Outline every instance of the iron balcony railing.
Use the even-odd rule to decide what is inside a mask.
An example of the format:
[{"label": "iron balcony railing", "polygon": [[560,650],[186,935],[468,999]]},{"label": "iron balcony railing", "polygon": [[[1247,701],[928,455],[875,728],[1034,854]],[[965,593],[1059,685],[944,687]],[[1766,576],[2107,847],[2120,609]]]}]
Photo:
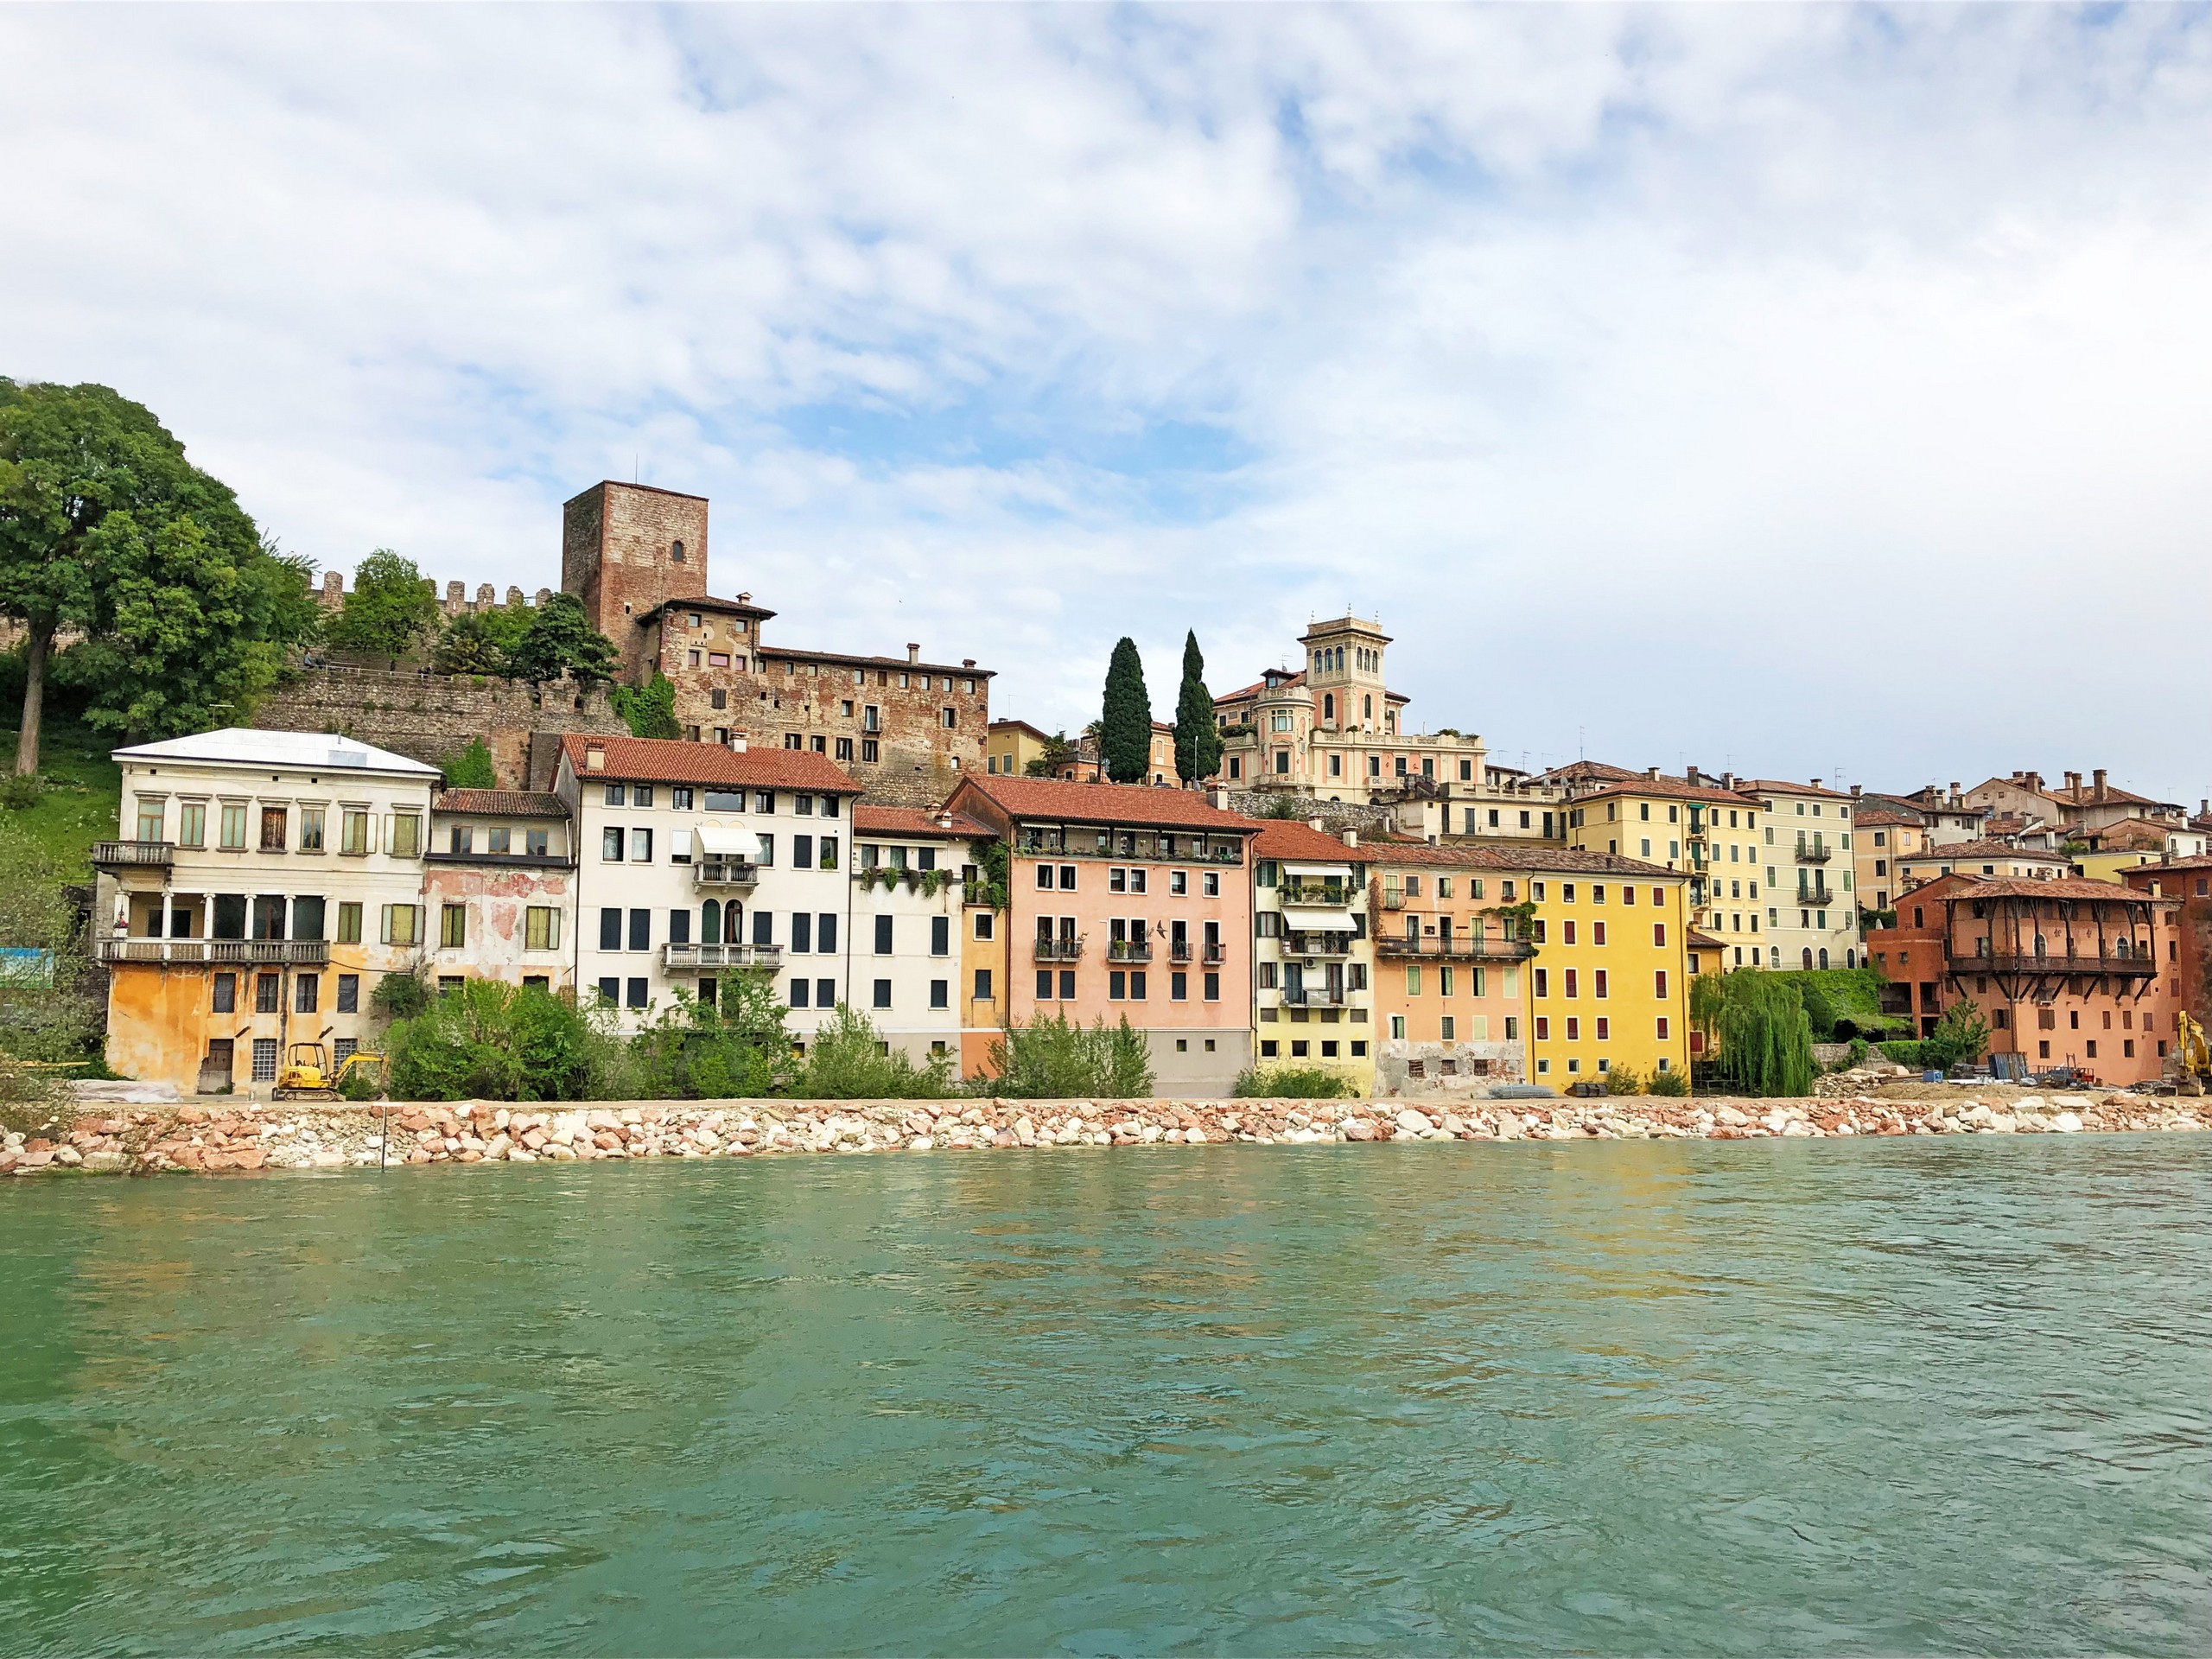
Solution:
[{"label": "iron balcony railing", "polygon": [[1203,948],[1203,962],[1210,965],[1219,965],[1226,961],[1226,946],[1221,944],[1207,944]]},{"label": "iron balcony railing", "polygon": [[1799,888],[1796,896],[1796,902],[1802,906],[1827,906],[1834,901],[1834,893],[1822,886],[1821,887]]},{"label": "iron balcony railing", "polygon": [[1108,961],[1121,963],[1149,963],[1153,957],[1152,945],[1147,941],[1120,939],[1108,941]]},{"label": "iron balcony railing", "polygon": [[329,961],[329,943],[319,940],[225,940],[111,938],[98,941],[98,960],[108,963],[289,965],[320,965]]},{"label": "iron balcony railing", "polygon": [[1192,959],[1194,947],[1188,939],[1173,939],[1167,947],[1170,962],[1186,963]]},{"label": "iron balcony railing", "polygon": [[1347,932],[1324,932],[1294,931],[1285,936],[1283,944],[1284,954],[1300,957],[1347,957],[1351,953],[1352,936]]},{"label": "iron balcony railing", "polygon": [[1829,861],[1834,849],[1824,842],[1815,841],[1796,846],[1795,849],[1795,860],[1800,863],[1815,864],[1824,864]]},{"label": "iron balcony railing", "polygon": [[175,862],[175,843],[164,841],[125,840],[94,842],[91,861],[97,867],[112,868],[148,867],[168,868]]},{"label": "iron balcony railing", "polygon": [[664,944],[661,950],[664,967],[668,969],[753,967],[773,967],[780,965],[783,952],[780,946],[740,944]]},{"label": "iron balcony railing", "polygon": [[1342,988],[1333,988],[1325,986],[1307,986],[1288,988],[1282,993],[1282,1001],[1287,1006],[1313,1007],[1339,1007],[1346,1006],[1349,993]]},{"label": "iron balcony railing", "polygon": [[1382,938],[1376,941],[1377,955],[1388,957],[1414,957],[1512,963],[1529,960],[1535,955],[1534,946],[1527,941],[1498,939],[1467,933],[1449,938],[1430,937],[1419,939]]},{"label": "iron balcony railing", "polygon": [[693,866],[695,886],[700,887],[750,887],[758,885],[760,867],[755,861],[745,860],[706,858],[696,861]]},{"label": "iron balcony railing", "polygon": [[1356,901],[1357,893],[1344,884],[1286,880],[1280,886],[1280,903],[1287,906],[1342,908]]},{"label": "iron balcony railing", "polygon": [[1039,962],[1074,962],[1081,957],[1085,942],[1084,937],[1060,938],[1047,938],[1039,936],[1034,942],[1033,959]]}]

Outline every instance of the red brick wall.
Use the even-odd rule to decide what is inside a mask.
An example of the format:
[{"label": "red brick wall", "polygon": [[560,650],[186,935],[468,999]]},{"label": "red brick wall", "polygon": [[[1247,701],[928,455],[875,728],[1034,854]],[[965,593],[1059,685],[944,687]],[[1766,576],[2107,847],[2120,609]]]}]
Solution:
[{"label": "red brick wall", "polygon": [[[708,592],[708,500],[703,498],[605,481],[574,498],[563,506],[563,587],[582,600],[587,614],[621,653],[624,679],[640,678],[650,652],[639,620],[668,600],[702,597]],[[680,543],[683,557],[674,556]]]},{"label": "red brick wall", "polygon": [[[2162,965],[2167,965],[2174,1005],[2185,1009],[2202,1023],[2212,1024],[2212,996],[2208,996],[2207,966],[2212,960],[2212,869],[2160,870],[2153,865],[2124,871],[2127,886],[2147,893],[2155,883],[2162,896],[2182,900],[2182,909],[2167,918],[2161,933],[2172,948],[2170,965],[2162,950]],[[2204,895],[2198,893],[2200,881],[2209,890]]]}]

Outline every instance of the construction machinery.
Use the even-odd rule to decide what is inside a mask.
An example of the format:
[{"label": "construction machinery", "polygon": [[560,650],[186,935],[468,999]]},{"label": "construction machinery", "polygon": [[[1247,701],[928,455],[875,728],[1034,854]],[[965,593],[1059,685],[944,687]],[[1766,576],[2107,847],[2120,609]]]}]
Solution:
[{"label": "construction machinery", "polygon": [[301,1041],[290,1045],[276,1081],[276,1099],[336,1099],[343,1083],[356,1073],[381,1081],[387,1058],[381,1053],[357,1050],[331,1070],[327,1048],[319,1041]]},{"label": "construction machinery", "polygon": [[2205,1027],[2185,1011],[2176,1014],[2177,1040],[2170,1064],[2179,1093],[2201,1096],[2212,1089],[2212,1042],[2209,1042]]}]

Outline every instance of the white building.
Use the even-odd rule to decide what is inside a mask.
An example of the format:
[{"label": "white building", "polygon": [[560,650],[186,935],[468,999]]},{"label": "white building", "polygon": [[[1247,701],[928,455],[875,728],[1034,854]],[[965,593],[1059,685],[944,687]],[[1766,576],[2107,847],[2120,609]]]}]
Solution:
[{"label": "white building", "polygon": [[1761,804],[1767,967],[1799,969],[1857,967],[1861,956],[1853,879],[1853,797],[1820,786],[1764,779],[1735,782],[1735,791],[1757,798]]},{"label": "white building", "polygon": [[992,831],[974,818],[940,810],[860,805],[855,807],[854,918],[850,944],[851,1005],[865,1013],[887,1042],[921,1062],[941,1052],[960,1065],[963,1049],[963,933],[966,893]]},{"label": "white building", "polygon": [[1376,950],[1368,930],[1368,864],[1353,846],[1307,823],[1270,820],[1254,836],[1255,1020],[1259,1063],[1324,1066],[1339,1074],[1357,1096],[1371,1094],[1376,1075],[1372,986]]},{"label": "white building", "polygon": [[776,969],[794,1033],[804,1041],[849,992],[844,965],[855,887],[848,874],[852,805],[861,787],[825,756],[793,749],[752,750],[682,741],[571,735],[564,738],[555,789],[569,810],[580,856],[575,880],[575,978],[581,997],[597,993],[620,1008],[624,1029],[637,1030],[672,1005],[675,989],[711,999],[723,969],[757,966]]},{"label": "white building", "polygon": [[464,978],[485,978],[560,992],[574,988],[575,861],[567,805],[557,794],[537,791],[467,789],[442,791],[433,798],[423,893],[429,962],[441,986],[456,985]]},{"label": "white building", "polygon": [[340,1059],[369,1035],[369,1005],[378,979],[419,965],[424,944],[423,854],[437,768],[339,735],[230,728],[120,749],[122,837],[95,845],[97,957],[110,970],[107,1063],[123,1076],[213,1092],[273,1084],[284,1052],[295,1042],[321,1042]]}]

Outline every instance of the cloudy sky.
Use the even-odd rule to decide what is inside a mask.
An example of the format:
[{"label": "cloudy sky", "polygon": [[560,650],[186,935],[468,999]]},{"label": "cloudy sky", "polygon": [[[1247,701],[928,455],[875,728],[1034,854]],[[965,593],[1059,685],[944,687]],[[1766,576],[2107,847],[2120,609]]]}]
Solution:
[{"label": "cloudy sky", "polygon": [[1379,613],[1416,721],[1478,731],[1514,763],[1592,757],[1904,787],[2009,770],[2094,767],[2168,799],[2212,795],[2212,13],[2153,9],[11,9],[1,11],[0,374],[111,384],[149,404],[287,547],[339,569],[388,544],[440,579],[556,583],[559,502],[606,475],[710,495],[715,587],[774,605],[785,643],[976,658],[999,670],[995,710],[1070,728],[1091,716],[1112,640],[1134,634],[1166,717],[1185,627],[1198,629],[1217,690],[1253,679],[1317,613]]}]

